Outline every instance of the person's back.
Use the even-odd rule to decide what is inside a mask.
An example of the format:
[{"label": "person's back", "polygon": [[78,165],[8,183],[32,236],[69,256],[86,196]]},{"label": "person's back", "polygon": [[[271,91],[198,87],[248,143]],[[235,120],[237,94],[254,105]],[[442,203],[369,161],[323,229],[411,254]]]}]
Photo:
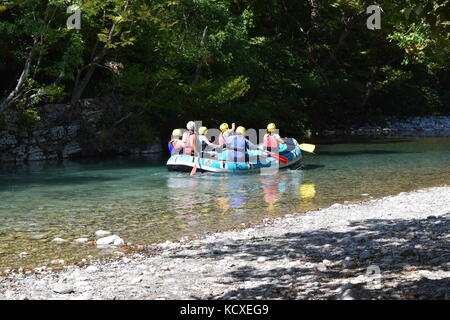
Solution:
[{"label": "person's back", "polygon": [[180,154],[185,145],[182,141],[181,138],[183,134],[181,130],[179,129],[174,129],[172,135],[172,139],[169,143],[168,146],[169,150],[172,155],[176,154]]},{"label": "person's back", "polygon": [[196,143],[195,124],[193,121],[189,121],[187,125],[187,131],[184,132],[182,139],[182,141],[185,145],[183,150],[183,154],[186,155],[193,155],[196,151]]},{"label": "person's back", "polygon": [[244,137],[245,129],[246,128],[240,127],[236,130],[237,135],[229,136],[225,138],[227,147],[227,161],[232,162],[247,162],[248,158],[246,155],[246,151],[250,149],[256,149],[256,146]]}]

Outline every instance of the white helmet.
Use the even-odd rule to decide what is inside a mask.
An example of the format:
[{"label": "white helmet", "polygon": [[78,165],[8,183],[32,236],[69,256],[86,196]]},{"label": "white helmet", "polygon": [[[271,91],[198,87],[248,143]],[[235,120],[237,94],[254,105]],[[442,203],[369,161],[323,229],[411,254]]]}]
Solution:
[{"label": "white helmet", "polygon": [[190,120],[187,124],[187,126],[186,126],[188,130],[194,131],[196,127],[195,122],[191,121]]}]

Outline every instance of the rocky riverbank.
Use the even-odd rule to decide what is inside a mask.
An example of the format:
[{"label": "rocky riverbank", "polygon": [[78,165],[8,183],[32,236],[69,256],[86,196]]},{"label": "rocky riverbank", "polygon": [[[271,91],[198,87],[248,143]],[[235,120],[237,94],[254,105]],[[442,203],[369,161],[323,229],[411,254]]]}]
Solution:
[{"label": "rocky riverbank", "polygon": [[262,224],[241,230],[233,230],[206,235],[196,239],[152,245],[119,258],[104,259],[77,266],[67,266],[57,272],[46,269],[37,269],[32,272],[8,275],[0,278],[0,299],[450,299],[450,196],[450,187],[439,187],[383,198],[365,203],[344,205],[336,204],[326,209],[266,221]]},{"label": "rocky riverbank", "polygon": [[340,129],[323,131],[321,135],[328,136],[356,136],[375,137],[379,136],[396,137],[450,137],[450,116],[432,116],[428,117],[415,117],[408,119],[387,118],[384,124],[367,124],[360,127],[355,127],[344,130]]}]

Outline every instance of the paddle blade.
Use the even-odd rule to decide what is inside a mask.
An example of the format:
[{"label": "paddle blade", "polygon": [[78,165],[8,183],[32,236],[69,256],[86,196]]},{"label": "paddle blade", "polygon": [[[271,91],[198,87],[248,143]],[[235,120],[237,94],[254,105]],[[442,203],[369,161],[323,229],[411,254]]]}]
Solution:
[{"label": "paddle blade", "polygon": [[311,153],[314,153],[314,151],[316,147],[315,145],[311,144],[307,144],[303,143],[303,144],[298,145],[301,150],[304,151]]},{"label": "paddle blade", "polygon": [[197,168],[197,164],[195,164],[191,171],[190,176],[194,176],[196,174]]}]

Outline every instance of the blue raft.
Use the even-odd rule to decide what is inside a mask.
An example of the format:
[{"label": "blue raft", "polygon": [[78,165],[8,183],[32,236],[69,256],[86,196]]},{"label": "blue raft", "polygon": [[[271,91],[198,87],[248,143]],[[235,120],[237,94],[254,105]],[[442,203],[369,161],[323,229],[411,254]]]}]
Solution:
[{"label": "blue raft", "polygon": [[226,150],[221,153],[216,153],[214,157],[208,157],[206,152],[204,157],[197,157],[186,155],[172,155],[168,160],[166,165],[169,171],[173,171],[190,172],[197,163],[197,172],[204,172],[227,173],[257,172],[262,169],[296,167],[300,166],[302,157],[302,153],[298,145],[298,142],[293,138],[284,138],[287,144],[279,144],[279,155],[285,157],[289,160],[286,164],[278,161],[274,158],[269,156],[265,153],[258,150],[246,152],[250,158],[249,162],[230,162],[226,161]]}]

